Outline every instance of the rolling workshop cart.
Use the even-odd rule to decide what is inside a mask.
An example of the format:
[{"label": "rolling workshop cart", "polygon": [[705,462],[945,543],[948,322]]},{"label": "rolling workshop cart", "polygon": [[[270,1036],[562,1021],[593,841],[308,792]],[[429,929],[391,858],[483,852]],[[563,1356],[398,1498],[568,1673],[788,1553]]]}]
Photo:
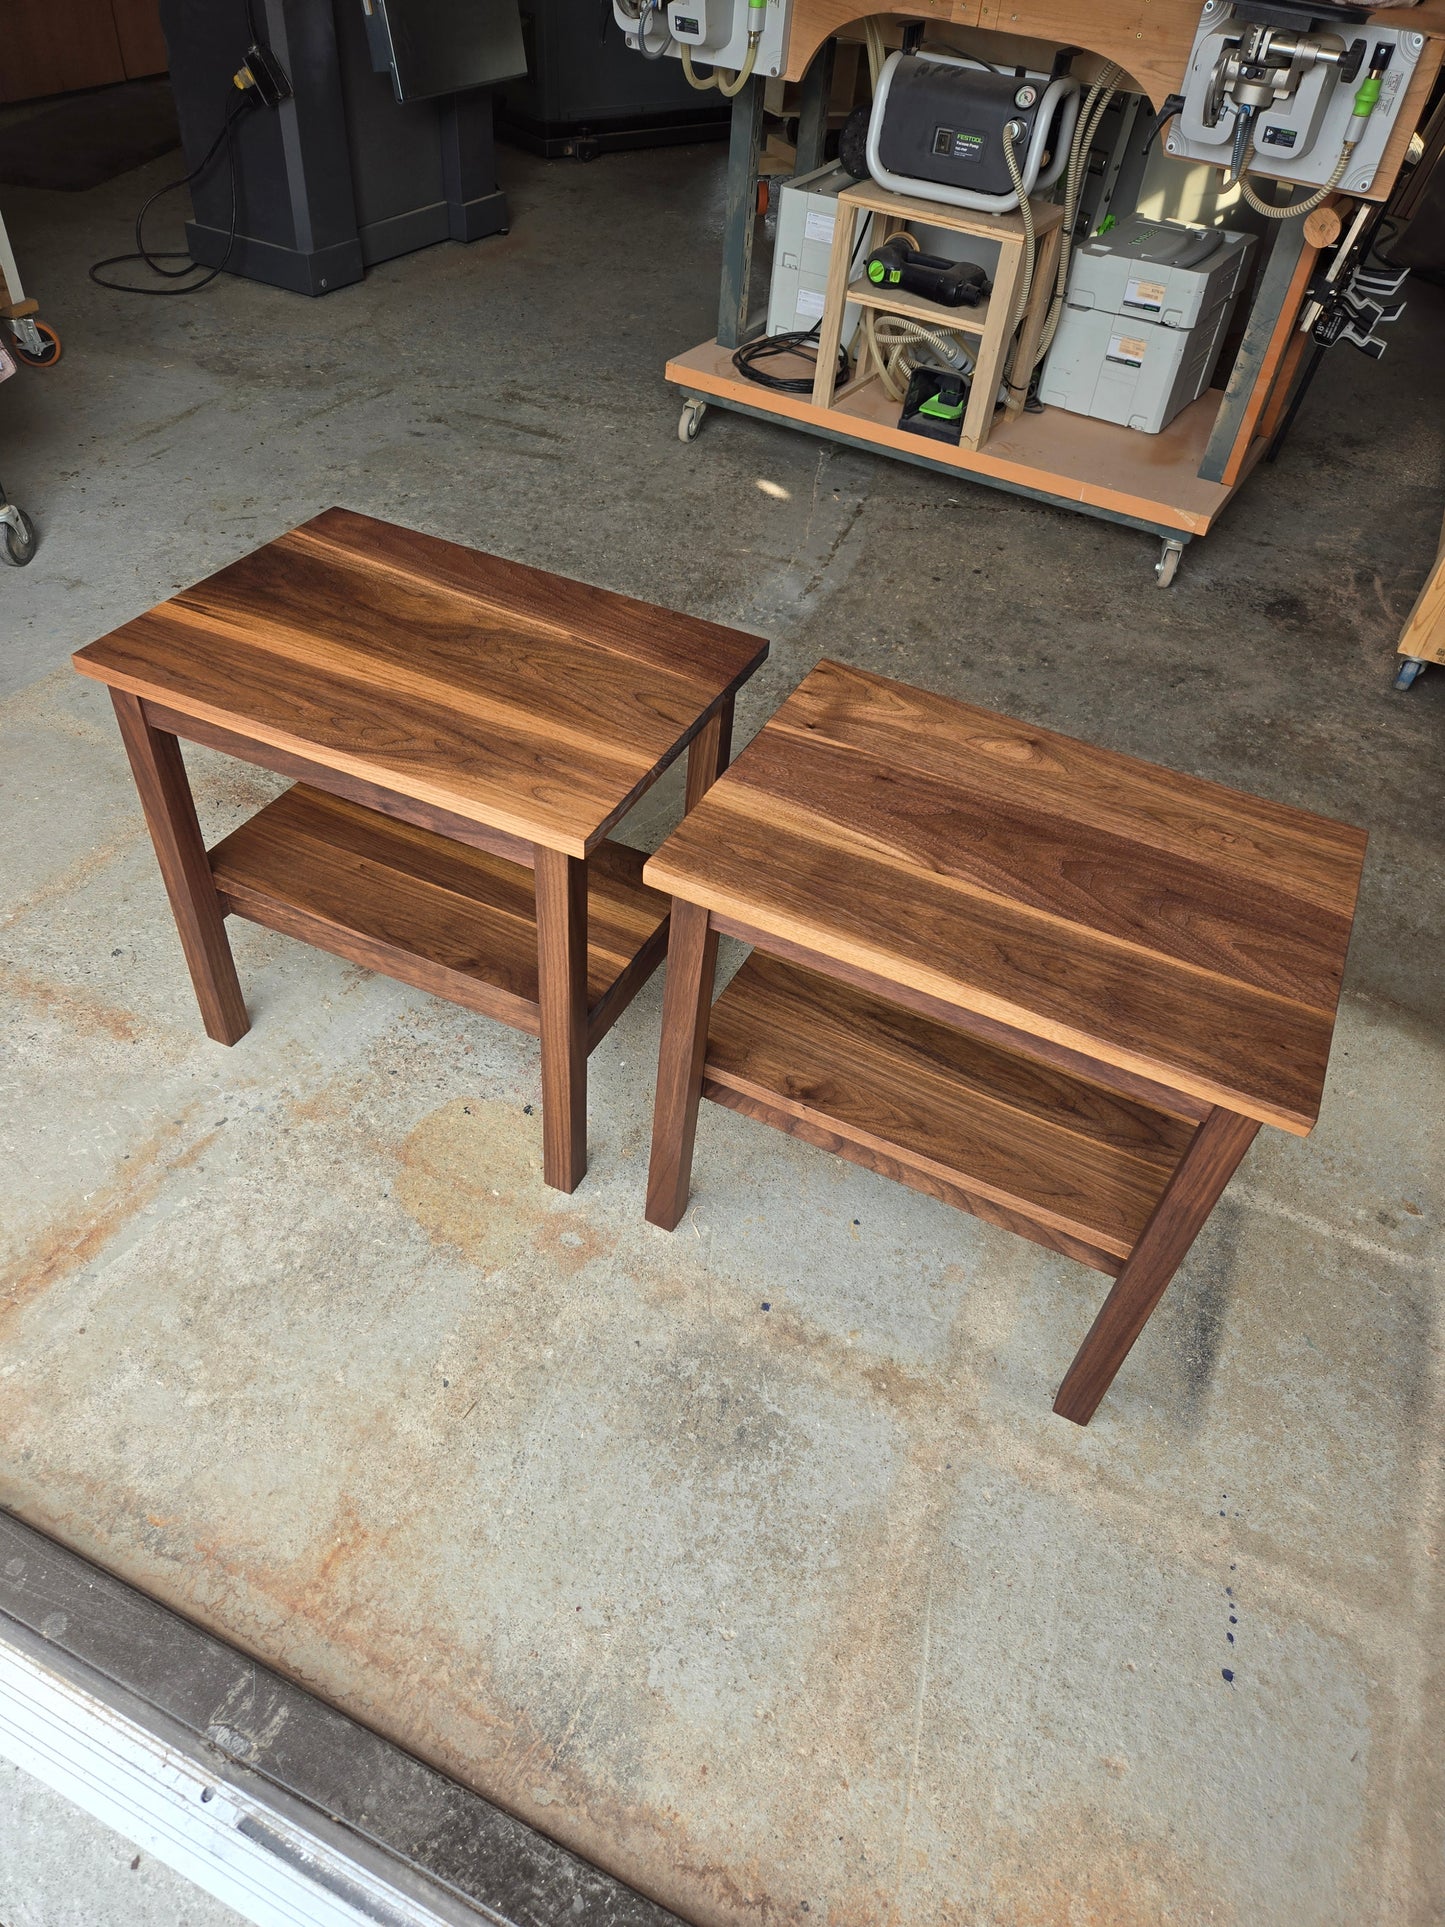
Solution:
[{"label": "rolling workshop cart", "polygon": [[[733,98],[718,330],[715,338],[668,360],[664,378],[683,395],[679,436],[691,442],[712,407],[776,422],[810,434],[1147,532],[1161,544],[1154,571],[1162,588],[1173,582],[1187,543],[1206,535],[1282,432],[1311,342],[1303,320],[1326,260],[1346,265],[1362,227],[1392,190],[1445,58],[1445,0],[1423,0],[1408,19],[1426,38],[1371,189],[1349,196],[1333,190],[1319,208],[1274,222],[1274,240],[1243,311],[1240,344],[1224,387],[1208,389],[1155,436],[1056,408],[1007,414],[974,446],[966,435],[956,447],[899,429],[897,404],[876,379],[850,382],[834,394],[819,380],[811,393],[783,392],[742,378],[733,352],[756,332],[751,299],[765,85],[750,79]],[[1094,63],[1111,62],[1123,71],[1118,88],[1162,109],[1181,83],[1200,16],[1200,0],[1102,0],[1087,10],[1036,0],[1001,7],[992,0],[929,0],[913,12],[943,18],[969,35],[973,58],[1013,63],[1027,52],[1067,41]],[[792,0],[783,78],[801,85],[796,171],[805,175],[823,162],[837,31],[858,25],[854,9],[838,0]],[[778,358],[778,373],[807,377],[815,364]],[[918,217],[938,226],[941,204],[930,203]]]},{"label": "rolling workshop cart", "polygon": [[[61,345],[56,333],[38,319],[38,302],[26,296],[4,222],[0,215],[0,352],[0,384],[16,372],[17,360],[39,368],[50,368],[60,359]],[[4,552],[10,563],[21,567],[31,560],[38,544],[35,528],[25,511],[9,498],[0,480],[0,524],[4,531]]]}]

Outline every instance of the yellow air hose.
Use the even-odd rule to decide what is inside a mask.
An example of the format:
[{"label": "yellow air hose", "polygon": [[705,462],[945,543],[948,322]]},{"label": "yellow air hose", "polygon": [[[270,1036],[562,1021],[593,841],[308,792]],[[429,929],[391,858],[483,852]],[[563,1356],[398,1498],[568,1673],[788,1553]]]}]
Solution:
[{"label": "yellow air hose", "polygon": [[1342,147],[1338,162],[1328,181],[1308,197],[1283,204],[1267,202],[1253,190],[1248,179],[1248,170],[1255,157],[1255,146],[1252,135],[1246,147],[1242,162],[1239,183],[1243,198],[1251,208],[1267,219],[1282,220],[1309,213],[1321,205],[1342,179],[1354,150],[1353,143],[1347,143]]}]

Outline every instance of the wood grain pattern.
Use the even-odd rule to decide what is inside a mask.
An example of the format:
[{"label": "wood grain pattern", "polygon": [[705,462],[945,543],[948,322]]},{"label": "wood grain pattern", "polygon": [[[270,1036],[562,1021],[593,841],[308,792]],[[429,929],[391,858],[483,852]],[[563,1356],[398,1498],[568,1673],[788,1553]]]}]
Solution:
[{"label": "wood grain pattern", "polygon": [[1200,1122],[1214,1107],[1190,1094],[1141,1077],[1038,1036],[932,996],[913,987],[808,950],[794,942],[760,930],[733,917],[713,911],[710,921],[720,936],[729,936],[814,972],[830,975],[877,998],[964,1032],[1012,1054],[1032,1059],[1077,1078],[1096,1083],[1146,1107],[1192,1123]]},{"label": "wood grain pattern", "polygon": [[[538,941],[533,874],[527,869],[298,784],[251,818],[210,852],[210,868],[227,909],[537,1035],[539,994]],[[664,937],[669,902],[641,884],[642,853],[608,841],[590,859],[586,993],[592,1010],[604,1010],[621,983],[637,988],[634,963],[641,952],[655,968]]]},{"label": "wood grain pattern", "polygon": [[310,788],[322,790],[414,826],[531,868],[534,845],[418,800],[390,792],[360,778],[327,767],[309,757],[282,750],[211,723],[188,717],[155,702],[142,702],[141,709],[152,726],[286,776]]},{"label": "wood grain pattern", "polygon": [[645,1214],[649,1222],[671,1231],[680,1222],[687,1205],[718,943],[706,912],[679,900],[672,909],[649,1175]]},{"label": "wood grain pattern", "polygon": [[1054,1411],[1080,1425],[1087,1424],[1259,1129],[1257,1121],[1217,1109],[1200,1125],[1070,1367],[1056,1397]]},{"label": "wood grain pattern", "polygon": [[734,705],[731,697],[709,719],[690,745],[686,770],[684,809],[690,811],[730,762]]},{"label": "wood grain pattern", "polygon": [[1364,849],[1363,833],[826,661],[813,672],[645,867],[649,884],[815,953],[1302,1135],[1317,1117]]},{"label": "wood grain pattern", "polygon": [[111,691],[114,708],[177,927],[207,1034],[214,1040],[232,1046],[248,1031],[249,1021],[224,926],[224,917],[200,832],[185,767],[176,737],[154,730],[146,720],[137,699],[122,692]]},{"label": "wood grain pattern", "polygon": [[543,1106],[544,1178],[549,1185],[570,1194],[586,1171],[588,894],[586,861],[538,845],[535,855],[535,868]]},{"label": "wood grain pattern", "polygon": [[864,1158],[886,1158],[900,1177],[988,1217],[995,1205],[1007,1226],[1108,1270],[1128,1256],[1194,1133],[1194,1126],[890,1005],[853,988],[755,951],[725,990],[711,1013],[705,1070],[707,1094],[731,1092],[837,1135]]},{"label": "wood grain pattern", "polygon": [[76,669],[151,702],[566,855],[585,855],[763,660],[768,645],[758,638],[334,508],[78,652]]}]

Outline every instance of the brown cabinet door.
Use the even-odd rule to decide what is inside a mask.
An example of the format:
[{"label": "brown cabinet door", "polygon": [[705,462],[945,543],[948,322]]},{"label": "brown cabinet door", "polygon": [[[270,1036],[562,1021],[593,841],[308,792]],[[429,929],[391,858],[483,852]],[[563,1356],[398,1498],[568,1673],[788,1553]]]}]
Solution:
[{"label": "brown cabinet door", "polygon": [[168,61],[158,17],[158,0],[0,0],[0,102],[20,101],[88,89],[167,70]]},{"label": "brown cabinet door", "polygon": [[109,0],[7,0],[0,12],[0,101],[17,101],[105,85],[126,77]]},{"label": "brown cabinet door", "polygon": [[159,0],[110,0],[126,77],[133,78],[163,73],[168,69],[168,55],[159,20]]}]

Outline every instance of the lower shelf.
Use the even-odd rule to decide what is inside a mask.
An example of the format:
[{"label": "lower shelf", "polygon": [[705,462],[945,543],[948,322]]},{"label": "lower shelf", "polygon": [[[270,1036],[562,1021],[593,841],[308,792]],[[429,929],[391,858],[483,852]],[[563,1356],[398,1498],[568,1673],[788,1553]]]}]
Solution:
[{"label": "lower shelf", "polygon": [[704,1095],[1109,1273],[1118,1274],[1193,1135],[1193,1124],[879,1000],[868,994],[755,950],[711,1011]]},{"label": "lower shelf", "polygon": [[[298,783],[210,851],[213,874],[227,912],[238,914],[535,1034],[539,1029],[537,939],[533,875],[523,867]],[[589,858],[588,933],[589,1048],[596,1043],[662,958],[666,942],[669,899],[641,884],[644,853],[607,841]]]}]

